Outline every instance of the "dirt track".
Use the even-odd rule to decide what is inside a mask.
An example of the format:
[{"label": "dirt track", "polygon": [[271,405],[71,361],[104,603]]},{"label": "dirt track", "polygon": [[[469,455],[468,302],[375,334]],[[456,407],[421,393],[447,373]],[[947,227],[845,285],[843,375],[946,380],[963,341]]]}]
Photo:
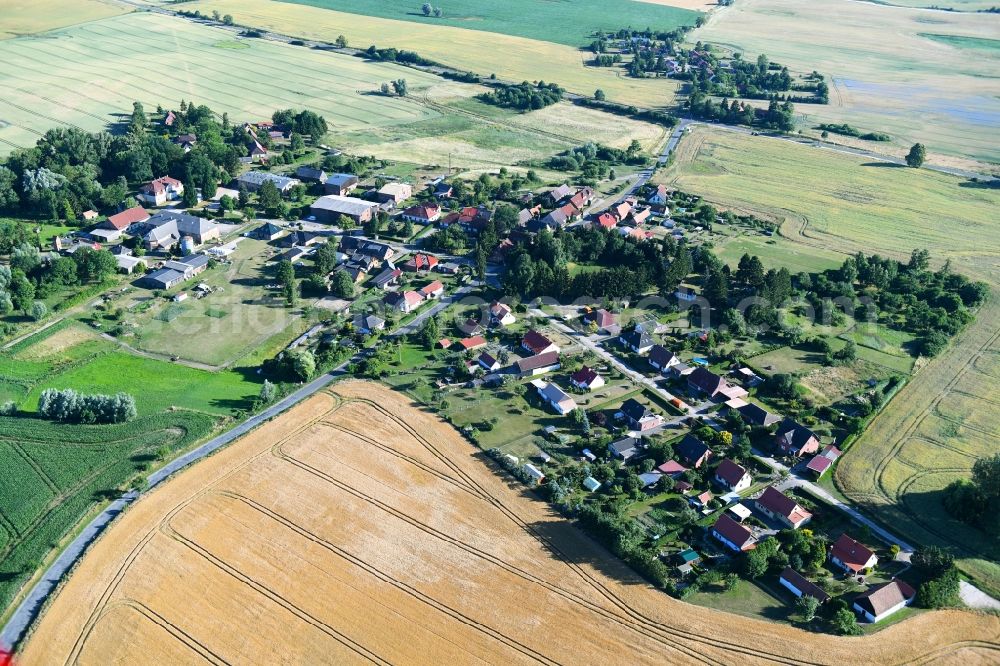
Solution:
[{"label": "dirt track", "polygon": [[913,663],[960,660],[965,666],[997,660],[1000,618],[961,612],[927,613],[867,638],[839,639],[690,606],[649,588],[565,521],[495,473],[451,427],[410,405],[405,397],[377,384],[349,382],[316,396],[175,479],[136,504],[85,557],[24,647],[22,664],[93,663],[504,663]]}]

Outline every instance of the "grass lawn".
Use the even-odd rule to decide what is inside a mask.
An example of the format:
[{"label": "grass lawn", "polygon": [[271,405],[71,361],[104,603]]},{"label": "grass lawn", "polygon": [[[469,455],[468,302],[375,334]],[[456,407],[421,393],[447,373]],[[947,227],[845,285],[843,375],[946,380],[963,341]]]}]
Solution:
[{"label": "grass lawn", "polygon": [[61,374],[44,380],[32,390],[21,404],[22,409],[34,411],[38,397],[44,388],[73,388],[83,392],[104,393],[128,392],[134,395],[140,415],[155,413],[174,406],[219,415],[228,415],[235,409],[246,409],[259,392],[259,385],[236,372],[224,371],[213,373],[167,362],[144,358],[120,352],[111,352]]},{"label": "grass lawn", "polygon": [[[133,100],[143,101],[147,109],[168,108],[185,99],[205,103],[218,113],[228,112],[232,118],[249,120],[267,118],[278,108],[308,108],[324,116],[334,131],[410,122],[437,116],[436,112],[409,99],[372,96],[365,93],[378,89],[380,82],[406,77],[412,95],[440,79],[400,66],[365,62],[361,59],[260,40],[240,40],[247,48],[216,48],[220,42],[232,41],[232,33],[180,19],[149,13],[135,13],[65,28],[40,36],[0,42],[0,60],[7,65],[0,73],[5,94],[0,101],[0,152],[34,144],[38,133],[58,126],[73,126],[100,132],[130,112]],[[174,64],[153,82],[144,74],[150,64],[166,58]],[[258,72],[280,71],[283,76],[271,78],[265,90],[257,90]]]},{"label": "grass lawn", "polygon": [[755,583],[741,580],[736,589],[727,591],[721,584],[714,584],[706,587],[686,599],[689,603],[755,618],[762,618],[778,621],[787,620],[791,607]]},{"label": "grass lawn", "polygon": [[190,297],[179,304],[162,298],[151,300],[151,291],[136,288],[121,305],[136,314],[126,316],[126,321],[133,324],[136,335],[122,337],[123,341],[142,350],[170,355],[215,366],[229,365],[241,360],[273,336],[279,336],[287,343],[304,330],[306,323],[299,309],[288,309],[281,299],[265,286],[273,279],[271,270],[266,264],[272,248],[262,241],[242,238],[228,265],[222,264],[169,291],[169,294],[190,290],[197,284],[203,282],[214,288],[214,292],[201,298]]},{"label": "grass lawn", "polygon": [[550,41],[573,47],[580,47],[590,43],[592,34],[599,30],[616,30],[626,26],[651,26],[658,30],[668,31],[683,25],[693,25],[698,15],[691,11],[663,5],[638,3],[628,0],[577,0],[569,12],[559,3],[541,2],[537,0],[506,0],[502,3],[491,0],[465,0],[458,6],[445,6],[442,18],[426,17],[408,0],[286,0],[290,2],[369,16],[434,25],[439,25],[518,36],[543,41]]},{"label": "grass lawn", "polygon": [[[723,238],[713,238],[715,253],[720,259],[732,267],[736,267],[744,254],[757,255],[766,267],[786,267],[791,273],[806,272],[814,272],[839,267],[843,262],[843,254],[821,248],[797,244],[779,236],[768,237],[758,233],[741,231],[731,234],[727,230]],[[723,227],[715,227],[716,232]]]}]

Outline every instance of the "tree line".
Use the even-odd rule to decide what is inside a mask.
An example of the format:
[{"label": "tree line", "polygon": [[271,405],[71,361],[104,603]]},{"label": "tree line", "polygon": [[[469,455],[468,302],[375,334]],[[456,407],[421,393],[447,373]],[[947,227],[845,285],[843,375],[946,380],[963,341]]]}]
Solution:
[{"label": "tree line", "polygon": [[87,424],[124,423],[136,417],[137,413],[134,397],[121,392],[114,395],[92,394],[83,394],[71,389],[47,389],[41,392],[38,403],[38,413],[40,417],[61,422]]},{"label": "tree line", "polygon": [[537,110],[558,102],[562,99],[564,90],[555,83],[538,82],[533,84],[526,81],[515,85],[499,84],[494,90],[482,94],[478,97],[483,101],[500,107],[517,109],[522,111]]}]

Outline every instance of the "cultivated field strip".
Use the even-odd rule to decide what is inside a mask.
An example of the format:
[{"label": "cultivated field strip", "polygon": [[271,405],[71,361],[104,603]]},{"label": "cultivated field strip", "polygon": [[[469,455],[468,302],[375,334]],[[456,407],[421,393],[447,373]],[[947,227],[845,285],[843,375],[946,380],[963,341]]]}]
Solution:
[{"label": "cultivated field strip", "polygon": [[148,661],[145,655],[170,655],[172,663],[450,663],[747,663],[828,664],[854,658],[866,663],[892,664],[939,660],[939,647],[960,647],[972,656],[983,656],[1000,634],[1000,620],[953,612],[944,632],[926,614],[880,633],[877,641],[822,636],[683,604],[649,587],[565,521],[493,469],[447,425],[410,405],[406,398],[379,385],[349,381],[313,398],[167,483],[137,504],[93,547],[53,603],[23,650],[22,663],[86,663],[111,657],[131,663]]},{"label": "cultivated field strip", "polygon": [[207,104],[218,112],[249,119],[269,117],[275,108],[309,108],[325,116],[332,126],[343,130],[405,123],[437,116],[437,112],[409,99],[371,96],[381,82],[405,76],[413,91],[437,82],[437,78],[412,70],[327,52],[252,39],[241,40],[239,48],[221,48],[216,45],[233,43],[233,33],[167,16],[137,13],[70,27],[37,37],[0,42],[0,82],[6,91],[0,102],[0,142],[8,148],[32,143],[35,136],[54,126],[73,126],[96,132],[121,119],[137,98],[150,109],[175,105],[182,99]]}]

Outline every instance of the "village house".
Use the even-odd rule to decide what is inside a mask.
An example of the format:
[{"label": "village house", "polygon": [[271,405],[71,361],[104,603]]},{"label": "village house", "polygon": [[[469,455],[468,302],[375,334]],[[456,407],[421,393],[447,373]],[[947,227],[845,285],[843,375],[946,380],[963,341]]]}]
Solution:
[{"label": "village house", "polygon": [[586,313],[583,317],[583,322],[589,326],[592,324],[596,327],[598,332],[613,335],[618,333],[620,329],[613,314],[605,309],[601,308]]},{"label": "village house", "polygon": [[139,206],[135,206],[119,213],[110,216],[98,226],[105,229],[129,232],[130,227],[134,224],[140,224],[145,222],[150,219],[150,214],[143,208]]},{"label": "village house", "polygon": [[444,294],[444,285],[438,280],[434,280],[421,288],[418,292],[424,299],[431,300],[438,299]]},{"label": "village house", "polygon": [[521,342],[521,347],[526,351],[534,355],[550,352],[559,352],[560,348],[548,338],[534,330],[529,330],[524,336]]},{"label": "village house", "polygon": [[147,274],[141,279],[141,283],[151,289],[168,289],[204,271],[208,264],[208,257],[204,255],[191,255],[179,260],[166,262],[162,268]]},{"label": "village house", "polygon": [[439,220],[439,224],[443,229],[456,223],[469,233],[477,233],[486,227],[492,218],[492,212],[485,206],[481,205],[476,207],[470,206],[464,207],[459,211],[453,212]]},{"label": "village house", "polygon": [[709,491],[705,491],[690,499],[689,498],[689,503],[696,508],[704,510],[709,509],[710,504],[714,497],[713,493]]},{"label": "village house", "polygon": [[397,268],[387,267],[380,273],[373,278],[371,284],[375,289],[388,290],[390,287],[398,285],[399,279],[403,271]]},{"label": "village house", "polygon": [[722,460],[715,470],[714,478],[715,482],[732,492],[739,492],[748,488],[752,483],[752,477],[747,470],[730,459],[727,458]]},{"label": "village house", "polygon": [[566,212],[561,209],[554,209],[540,219],[531,221],[528,226],[529,231],[537,233],[545,229],[554,230],[562,228],[566,223],[569,218]]},{"label": "village house", "polygon": [[817,452],[820,444],[818,437],[809,429],[786,417],[782,422],[775,435],[776,446],[782,454],[799,457]]},{"label": "village house", "polygon": [[412,186],[406,183],[387,183],[380,188],[376,194],[376,199],[382,203],[391,203],[396,205],[412,197]]},{"label": "village house", "polygon": [[830,550],[830,562],[851,574],[856,574],[865,570],[874,568],[878,562],[878,558],[873,551],[850,537],[845,533],[835,541]]},{"label": "village house", "polygon": [[499,361],[494,356],[484,351],[477,359],[477,363],[487,372],[496,372],[502,367]]},{"label": "village house", "polygon": [[420,224],[429,224],[435,222],[441,218],[441,207],[434,203],[422,203],[406,208],[402,214],[402,218],[409,221]]},{"label": "village house", "polygon": [[872,587],[856,597],[853,603],[853,609],[860,614],[865,621],[872,623],[878,622],[897,612],[912,603],[916,593],[911,586],[900,580],[893,580]]},{"label": "village house", "polygon": [[729,384],[726,380],[703,367],[697,367],[687,378],[688,384],[691,389],[705,394],[712,399],[724,398],[728,399],[747,397],[747,392],[741,387]]},{"label": "village house", "polygon": [[644,354],[650,350],[654,346],[654,341],[651,335],[643,328],[635,327],[632,330],[622,333],[619,339],[624,345],[635,353],[640,354]]},{"label": "village house", "polygon": [[827,445],[820,453],[813,457],[806,466],[806,469],[813,474],[818,479],[828,470],[841,455],[841,451],[836,447],[832,445]]},{"label": "village house", "polygon": [[466,351],[472,351],[487,346],[487,341],[482,336],[476,335],[459,340],[459,345]]},{"label": "village house", "polygon": [[647,359],[650,365],[661,372],[667,371],[669,367],[680,362],[680,358],[678,356],[661,345],[657,344],[651,348]]},{"label": "village house", "polygon": [[388,294],[384,297],[384,301],[390,306],[404,313],[409,313],[414,311],[420,306],[424,299],[419,293],[411,290],[401,292],[396,292]]},{"label": "village house", "polygon": [[491,326],[506,326],[514,324],[516,319],[510,307],[506,304],[494,301],[489,307],[489,314]]},{"label": "village house", "polygon": [[618,223],[617,218],[612,213],[605,211],[593,217],[592,218],[594,224],[604,229],[612,229],[616,227]]},{"label": "village house", "polygon": [[415,253],[402,267],[404,271],[411,272],[424,272],[433,270],[439,264],[439,259],[435,256],[424,253]]},{"label": "village house", "polygon": [[453,197],[453,186],[442,180],[433,185],[432,192],[434,197],[438,199],[447,199]]},{"label": "village house", "polygon": [[163,206],[169,201],[178,199],[184,194],[184,187],[182,182],[169,176],[164,176],[153,180],[143,185],[140,189],[138,198],[149,205],[156,206]]},{"label": "village house", "polygon": [[757,506],[762,513],[792,529],[798,529],[810,521],[812,517],[811,513],[807,511],[796,502],[773,487],[769,485],[756,500]]},{"label": "village house", "polygon": [[641,439],[637,437],[627,436],[609,444],[609,451],[613,457],[621,458],[622,460],[626,461],[638,454],[640,449]]},{"label": "village house", "polygon": [[356,322],[355,327],[361,334],[369,335],[377,331],[384,330],[386,324],[385,320],[373,314],[363,315],[359,315]]},{"label": "village house", "polygon": [[345,254],[360,254],[370,258],[377,262],[386,261],[390,260],[395,254],[395,250],[389,245],[375,241],[371,241],[357,236],[348,236],[346,235],[341,237],[339,250]]},{"label": "village house", "polygon": [[520,377],[535,376],[556,370],[560,368],[559,353],[550,351],[535,355],[515,361],[514,366],[515,373]]},{"label": "village house", "polygon": [[569,185],[565,183],[549,191],[545,195],[549,203],[553,206],[557,205],[575,193]]},{"label": "village house", "polygon": [[713,454],[709,446],[693,435],[687,434],[680,443],[675,446],[675,454],[682,460],[691,467],[697,469],[706,464]]},{"label": "village house", "polygon": [[571,375],[571,383],[581,390],[590,391],[604,386],[605,382],[604,378],[594,370],[584,365],[581,369]]},{"label": "village house", "polygon": [[748,403],[736,409],[746,424],[751,426],[768,427],[777,423],[783,418],[780,415],[769,412],[754,403]]},{"label": "village house", "polygon": [[577,209],[581,211],[592,203],[594,195],[594,190],[588,186],[583,186],[576,193],[571,196],[568,203]]},{"label": "village house", "polygon": [[267,241],[271,241],[276,239],[284,233],[284,229],[273,223],[269,222],[249,232],[249,236],[258,240]]},{"label": "village house", "polygon": [[359,184],[359,180],[356,175],[343,173],[336,173],[328,175],[323,183],[324,187],[324,193],[330,195],[347,196],[357,188]]},{"label": "village house", "polygon": [[296,170],[296,177],[304,181],[317,182],[321,184],[326,183],[327,175],[324,170],[314,167],[304,165],[298,167]]},{"label": "village house", "polygon": [[144,257],[136,257],[129,254],[115,254],[115,258],[119,271],[128,274],[132,274],[135,270],[141,266],[143,271],[146,269],[147,263],[147,259]]},{"label": "village house", "polygon": [[692,302],[697,299],[697,295],[693,288],[682,286],[675,291],[675,295],[678,300],[684,302]]},{"label": "village house", "polygon": [[541,399],[549,404],[555,411],[561,415],[565,415],[577,408],[575,401],[554,383],[536,379],[530,383],[535,387],[537,392]]},{"label": "village house", "polygon": [[688,468],[673,460],[668,460],[656,468],[660,473],[676,478],[678,477],[688,470]]},{"label": "village house", "polygon": [[663,419],[660,415],[653,413],[650,409],[633,398],[630,398],[624,402],[615,416],[619,419],[624,419],[632,431],[645,432],[656,428],[662,425]]},{"label": "village house", "polygon": [[268,181],[272,182],[281,194],[287,194],[292,188],[301,182],[297,179],[261,171],[248,171],[237,178],[237,183],[245,187],[249,192],[257,192],[263,184]]},{"label": "village house", "polygon": [[531,480],[534,485],[537,485],[543,482],[545,477],[544,473],[532,464],[527,463],[521,467]]},{"label": "village house", "polygon": [[750,530],[727,515],[721,514],[711,529],[711,535],[728,548],[737,553],[752,550],[756,545],[756,540]]},{"label": "village house", "polygon": [[317,199],[310,207],[310,213],[320,222],[328,224],[336,224],[342,216],[349,218],[356,224],[362,225],[372,219],[378,208],[377,204],[356,198],[337,195],[326,195]]},{"label": "village house", "polygon": [[665,185],[660,184],[656,186],[654,192],[648,197],[647,201],[652,204],[657,204],[662,205],[666,204],[669,198],[668,191]]},{"label": "village house", "polygon": [[796,597],[811,596],[821,603],[828,601],[830,597],[823,589],[810,581],[790,567],[786,567],[779,576],[779,583],[793,593]]},{"label": "village house", "polygon": [[628,217],[632,210],[632,206],[628,201],[623,201],[613,206],[609,209],[611,213],[615,218],[619,224],[624,222]]}]

